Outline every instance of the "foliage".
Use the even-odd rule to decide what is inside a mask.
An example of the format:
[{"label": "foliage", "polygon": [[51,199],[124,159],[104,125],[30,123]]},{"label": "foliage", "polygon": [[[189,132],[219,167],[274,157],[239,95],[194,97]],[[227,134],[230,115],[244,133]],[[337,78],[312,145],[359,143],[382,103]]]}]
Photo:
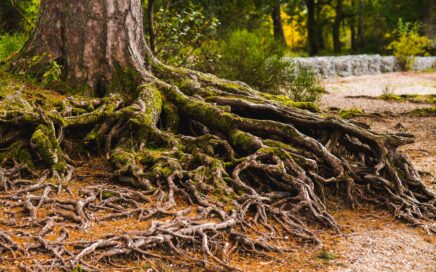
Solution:
[{"label": "foliage", "polygon": [[62,72],[62,67],[55,61],[50,61],[49,66],[47,70],[43,75],[43,81],[46,85],[54,81],[55,81],[59,80]]},{"label": "foliage", "polygon": [[426,48],[430,46],[431,41],[427,37],[420,35],[419,31],[421,26],[421,25],[417,23],[403,22],[401,18],[398,22],[397,28],[395,31],[398,36],[398,39],[390,43],[387,48],[393,51],[394,55],[399,61],[403,68],[407,70],[412,70],[415,59],[415,56],[420,55],[426,55]]},{"label": "foliage", "polygon": [[155,23],[157,28],[156,33],[156,54],[160,60],[170,64],[179,66],[185,64],[192,55],[200,46],[204,42],[214,37],[215,31],[219,24],[219,21],[213,17],[208,18],[203,14],[203,10],[201,6],[189,2],[186,4],[169,7],[165,6],[160,7],[156,13],[155,18]]},{"label": "foliage", "polygon": [[35,26],[38,14],[40,2],[40,0],[28,0],[24,1],[17,1],[18,4],[20,9],[21,9],[23,14],[25,18],[25,24],[24,29],[26,32],[30,32],[34,27]]},{"label": "foliage", "polygon": [[262,91],[279,94],[284,94],[296,101],[317,101],[322,90],[313,72],[308,68],[306,68],[282,58],[283,53],[283,49],[277,46],[273,39],[270,39],[266,33],[262,35],[249,32],[246,30],[237,30],[232,33],[228,40],[208,43],[202,47],[202,53],[199,62],[195,68],[205,71],[215,73],[227,79],[238,80],[242,81]]},{"label": "foliage", "polygon": [[269,79],[270,75],[265,72],[268,69],[278,68],[274,65],[278,65],[282,64],[275,61],[272,61],[270,65],[266,65],[266,61],[270,55],[280,52],[274,48],[274,44],[272,39],[261,40],[257,35],[246,30],[237,30],[232,33],[227,41],[223,41],[219,43],[220,57],[217,66],[217,73],[221,76],[229,79],[240,80],[259,89],[270,88],[272,84],[272,79]]},{"label": "foliage", "polygon": [[20,50],[24,44],[27,38],[27,36],[21,33],[17,33],[11,34],[6,33],[6,34],[0,36],[0,61],[4,60],[11,55],[16,52]]},{"label": "foliage", "polygon": [[325,92],[324,88],[320,87],[319,81],[312,69],[308,67],[303,66],[297,63],[290,67],[290,72],[286,74],[290,77],[286,81],[290,83],[284,91],[287,95],[295,101],[316,101],[320,99],[321,94]]}]

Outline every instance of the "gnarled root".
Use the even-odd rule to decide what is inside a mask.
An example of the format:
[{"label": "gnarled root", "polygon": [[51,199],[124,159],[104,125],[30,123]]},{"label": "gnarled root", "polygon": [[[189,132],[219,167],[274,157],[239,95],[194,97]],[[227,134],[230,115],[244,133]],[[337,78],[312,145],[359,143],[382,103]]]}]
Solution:
[{"label": "gnarled root", "polygon": [[[289,235],[321,247],[322,243],[311,228],[315,226],[330,228],[340,232],[340,227],[325,207],[333,192],[352,207],[361,202],[373,202],[391,210],[395,216],[417,225],[426,225],[436,218],[435,194],[427,189],[413,165],[406,156],[397,151],[397,147],[414,141],[408,136],[376,133],[358,124],[298,108],[316,109],[312,105],[295,103],[283,97],[262,94],[241,83],[231,82],[201,73],[155,64],[156,74],[162,79],[149,78],[139,88],[135,99],[129,102],[120,95],[113,94],[101,99],[66,99],[48,109],[43,109],[23,99],[18,92],[0,102],[1,144],[10,155],[2,156],[5,169],[0,171],[1,200],[5,206],[21,209],[27,220],[17,222],[11,219],[1,223],[13,226],[40,226],[32,245],[24,247],[14,242],[13,234],[0,232],[0,251],[25,254],[41,251],[52,257],[49,262],[33,264],[35,270],[53,267],[68,269],[78,265],[90,270],[98,270],[98,260],[128,255],[164,258],[156,249],[166,249],[178,254],[185,263],[202,263],[211,269],[234,268],[227,261],[231,253],[244,251],[268,257],[268,252],[283,252],[291,249],[278,247],[275,242]],[[114,164],[117,180],[136,188],[90,185],[83,188],[78,195],[71,192],[67,185],[49,183],[43,178],[36,183],[22,178],[37,174],[24,170],[46,165],[54,177],[71,177],[72,161],[68,156],[77,157],[81,154],[75,147],[83,146],[104,154]],[[109,235],[88,241],[69,241],[68,229],[88,229],[99,223],[131,217],[152,223],[147,229]],[[57,232],[62,229],[56,242],[43,237],[51,232]],[[41,218],[40,209],[45,209],[46,217]],[[75,199],[60,197],[66,193]]]}]

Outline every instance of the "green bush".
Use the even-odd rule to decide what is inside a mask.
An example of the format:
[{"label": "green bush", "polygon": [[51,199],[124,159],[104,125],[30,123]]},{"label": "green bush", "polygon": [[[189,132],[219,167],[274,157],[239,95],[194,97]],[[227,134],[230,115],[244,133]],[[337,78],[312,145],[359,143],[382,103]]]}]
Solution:
[{"label": "green bush", "polygon": [[165,63],[178,66],[185,65],[189,62],[195,51],[199,49],[201,45],[214,37],[216,29],[220,22],[214,17],[208,18],[204,15],[202,7],[191,2],[182,2],[169,7],[163,6],[158,9],[155,15],[156,38],[155,41],[156,51],[155,53],[158,58]]},{"label": "green bush", "polygon": [[309,68],[305,68],[295,63],[289,61],[282,58],[283,54],[283,49],[279,47],[269,33],[252,33],[245,30],[237,30],[232,33],[228,40],[216,42],[209,42],[202,46],[202,54],[198,58],[195,68],[200,70],[217,74],[219,76],[229,79],[242,81],[262,91],[277,94],[284,94],[296,101],[316,101],[319,97],[322,90],[314,74]]},{"label": "green bush", "polygon": [[16,52],[20,50],[26,41],[27,40],[27,36],[23,34],[19,33],[14,33],[16,34],[5,34],[0,36],[0,61],[4,60],[11,55]]},{"label": "green bush", "polygon": [[415,57],[419,55],[424,55],[427,53],[426,48],[430,46],[431,42],[426,36],[420,35],[419,31],[421,26],[417,23],[404,22],[400,19],[398,23],[397,29],[395,31],[399,38],[388,45],[387,49],[393,50],[394,55],[399,61],[403,69],[407,70],[411,70],[415,61]]}]

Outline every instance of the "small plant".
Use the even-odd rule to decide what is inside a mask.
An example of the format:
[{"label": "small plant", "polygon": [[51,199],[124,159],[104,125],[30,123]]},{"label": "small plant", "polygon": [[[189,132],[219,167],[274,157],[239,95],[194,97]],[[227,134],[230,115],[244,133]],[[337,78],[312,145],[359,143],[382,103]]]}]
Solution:
[{"label": "small plant", "polygon": [[387,84],[388,85],[384,85],[382,92],[382,96],[389,95],[393,94],[394,93],[393,89],[391,85]]},{"label": "small plant", "polygon": [[421,25],[417,23],[403,22],[401,18],[395,31],[398,37],[398,39],[392,42],[388,45],[387,49],[392,50],[395,57],[396,57],[403,69],[407,70],[411,70],[415,61],[417,55],[424,55],[427,53],[426,48],[430,46],[431,42],[426,36],[420,35],[420,31]]},{"label": "small plant", "polygon": [[307,101],[314,102],[319,100],[322,94],[326,92],[323,87],[319,83],[319,81],[312,69],[310,67],[306,67],[298,63],[290,66],[289,70],[289,78],[287,79],[290,83],[288,87],[284,90],[288,96],[295,101]]},{"label": "small plant", "polygon": [[5,34],[1,36],[0,37],[0,61],[2,61],[13,54],[14,53],[19,51],[22,47],[26,41],[27,37],[26,35],[18,33],[14,33],[16,34]]},{"label": "small plant", "polygon": [[62,67],[55,61],[50,61],[49,66],[49,67],[47,70],[43,75],[43,83],[46,84],[46,85],[51,83],[51,82],[59,80],[62,72]]},{"label": "small plant", "polygon": [[336,255],[335,254],[330,252],[326,250],[322,250],[317,256],[317,258],[329,261],[334,260],[336,259]]},{"label": "small plant", "polygon": [[86,272],[88,271],[83,268],[81,267],[83,266],[77,265],[76,265],[71,272]]}]

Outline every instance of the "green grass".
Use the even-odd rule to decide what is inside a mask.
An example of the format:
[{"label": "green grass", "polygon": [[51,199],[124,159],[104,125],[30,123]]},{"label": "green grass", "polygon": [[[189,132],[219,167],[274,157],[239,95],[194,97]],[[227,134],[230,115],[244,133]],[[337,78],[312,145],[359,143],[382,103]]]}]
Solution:
[{"label": "green grass", "polygon": [[322,250],[317,256],[318,259],[326,260],[329,261],[334,260],[336,259],[336,255],[333,253],[326,250]]}]

